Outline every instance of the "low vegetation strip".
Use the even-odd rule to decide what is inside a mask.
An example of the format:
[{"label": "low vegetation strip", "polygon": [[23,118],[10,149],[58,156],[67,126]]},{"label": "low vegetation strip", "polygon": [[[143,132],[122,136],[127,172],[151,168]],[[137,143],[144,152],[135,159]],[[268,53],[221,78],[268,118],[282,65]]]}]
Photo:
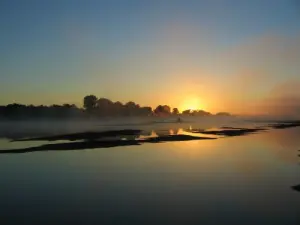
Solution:
[{"label": "low vegetation strip", "polygon": [[47,144],[35,147],[24,148],[18,149],[4,150],[0,150],[0,154],[15,153],[25,153],[30,152],[47,151],[70,150],[82,150],[87,149],[106,148],[122,146],[129,146],[140,145],[144,143],[154,143],[169,142],[180,141],[201,140],[205,140],[214,139],[216,138],[198,137],[186,135],[163,135],[165,136],[152,137],[142,140],[105,140],[87,141],[73,142],[65,143]]}]

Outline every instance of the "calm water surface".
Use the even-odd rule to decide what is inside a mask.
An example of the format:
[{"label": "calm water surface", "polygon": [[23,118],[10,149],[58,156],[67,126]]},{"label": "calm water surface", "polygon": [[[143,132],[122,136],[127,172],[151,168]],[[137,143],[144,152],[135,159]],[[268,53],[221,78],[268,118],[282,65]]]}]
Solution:
[{"label": "calm water surface", "polygon": [[[300,128],[277,130],[244,136],[217,139],[142,145],[78,151],[55,151],[0,155],[0,175],[1,179],[0,192],[0,216],[1,224],[134,224],[164,225],[171,224],[300,224],[300,193],[292,190],[291,186],[300,184],[300,170],[298,152],[300,148]],[[5,139],[0,139],[0,149],[38,145],[36,143],[11,143]]]}]

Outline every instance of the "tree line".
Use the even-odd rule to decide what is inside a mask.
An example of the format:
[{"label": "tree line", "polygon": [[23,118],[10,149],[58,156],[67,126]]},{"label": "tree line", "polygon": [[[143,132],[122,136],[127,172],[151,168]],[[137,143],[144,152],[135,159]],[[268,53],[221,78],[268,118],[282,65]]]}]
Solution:
[{"label": "tree line", "polygon": [[[177,107],[172,109],[169,105],[159,105],[153,109],[149,106],[141,106],[132,101],[130,101],[124,104],[118,101],[114,102],[109,99],[105,98],[98,98],[94,95],[88,95],[83,98],[83,108],[80,108],[73,104],[53,105],[49,106],[39,105],[40,106],[17,104],[18,103],[11,104],[4,106],[0,106],[0,119],[26,119],[59,118],[63,119],[68,118],[88,118],[92,117],[123,116],[162,116],[181,115]],[[199,116],[208,116],[212,115],[212,114],[203,110],[192,110],[194,111],[188,109],[182,112],[182,115]],[[217,115],[228,116],[231,114],[225,113],[218,113]]]}]

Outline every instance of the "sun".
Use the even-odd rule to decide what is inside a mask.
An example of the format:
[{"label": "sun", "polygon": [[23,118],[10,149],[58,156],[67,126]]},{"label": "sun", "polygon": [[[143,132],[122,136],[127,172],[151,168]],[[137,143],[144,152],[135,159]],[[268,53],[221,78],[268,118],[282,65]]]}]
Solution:
[{"label": "sun", "polygon": [[183,111],[188,109],[193,110],[198,110],[202,108],[203,108],[203,104],[201,104],[199,98],[192,96],[194,97],[189,97],[183,100],[180,106],[180,110]]}]

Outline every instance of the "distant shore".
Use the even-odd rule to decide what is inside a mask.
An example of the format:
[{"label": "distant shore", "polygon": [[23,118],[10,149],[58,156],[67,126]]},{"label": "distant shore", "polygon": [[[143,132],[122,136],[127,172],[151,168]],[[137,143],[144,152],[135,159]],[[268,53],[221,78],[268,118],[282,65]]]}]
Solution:
[{"label": "distant shore", "polygon": [[188,109],[184,109],[181,114],[177,107],[172,108],[167,105],[159,105],[155,108],[148,106],[142,106],[132,101],[130,101],[124,104],[119,101],[114,102],[106,98],[98,98],[94,95],[88,95],[83,98],[83,109],[73,104],[69,104],[67,103],[62,105],[54,104],[49,106],[43,105],[27,105],[16,103],[0,106],[0,120],[21,120],[32,119],[36,120],[43,119],[82,119],[114,117],[136,117],[155,116],[159,117],[182,116],[231,116],[231,114],[227,112],[220,112],[213,114],[201,109],[194,110]]}]

